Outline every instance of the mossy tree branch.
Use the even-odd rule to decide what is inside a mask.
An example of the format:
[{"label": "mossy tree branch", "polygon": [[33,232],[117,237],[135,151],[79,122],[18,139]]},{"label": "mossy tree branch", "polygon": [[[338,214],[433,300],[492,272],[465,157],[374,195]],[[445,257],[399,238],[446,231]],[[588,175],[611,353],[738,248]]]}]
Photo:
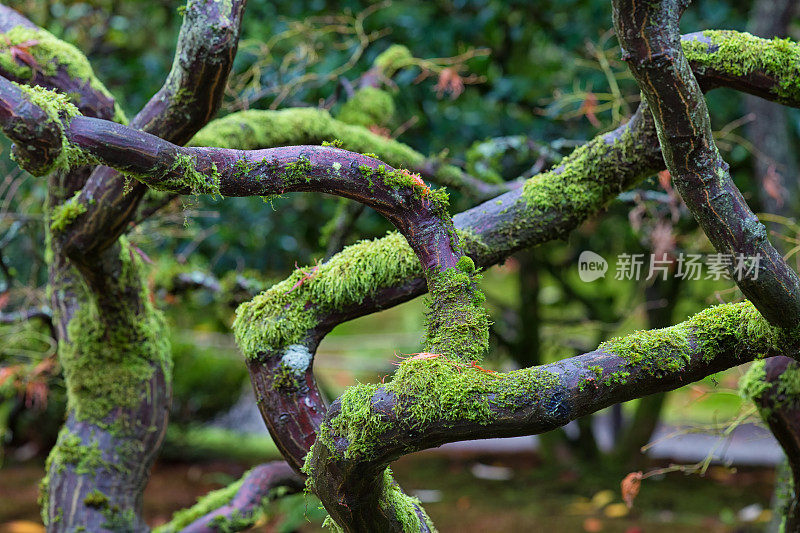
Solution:
[{"label": "mossy tree branch", "polygon": [[305,485],[304,479],[283,461],[277,461],[257,466],[245,473],[242,478],[226,487],[203,496],[193,507],[177,512],[170,522],[155,529],[154,533],[212,533],[220,531],[240,531],[255,526],[258,521],[265,516],[269,503],[278,497],[302,491]]},{"label": "mossy tree branch", "polygon": [[[623,49],[623,54],[653,113],[665,162],[683,199],[718,252],[732,255],[741,254],[750,258],[759,257],[762,266],[757,277],[742,277],[736,281],[744,294],[772,324],[793,329],[800,325],[800,279],[769,242],[766,230],[750,209],[730,176],[727,163],[723,160],[716,147],[704,96],[694,75],[681,45],[678,22],[689,0],[615,0],[613,12],[615,28]],[[743,52],[741,73],[747,75],[758,66],[765,71],[781,68],[782,62],[769,62],[767,57],[753,56],[745,41]],[[796,92],[779,85],[778,94],[796,96]]]},{"label": "mossy tree branch", "polygon": [[593,352],[541,366],[505,373],[494,373],[440,359],[411,359],[404,361],[390,383],[383,385],[361,384],[351,388],[331,404],[304,469],[312,478],[313,488],[335,521],[347,531],[426,531],[426,525],[416,522],[397,527],[397,516],[387,516],[382,499],[386,489],[382,473],[390,462],[405,454],[459,440],[539,434],[613,404],[676,388],[756,358],[786,353],[796,354],[797,342],[769,325],[749,302],[710,307],[681,324],[660,330],[644,331],[604,343]]},{"label": "mossy tree branch", "polygon": [[[144,293],[133,250],[125,243],[115,244],[117,235],[109,234],[107,226],[89,228],[83,237],[106,251],[92,256],[70,252],[83,260],[81,278],[65,253],[64,234],[76,228],[71,224],[77,216],[98,217],[113,220],[133,209],[120,204],[138,201],[133,195],[118,202],[110,202],[122,181],[112,173],[104,177],[101,170],[90,179],[93,200],[85,205],[68,197],[87,182],[88,172],[78,169],[52,175],[48,192],[53,220],[51,286],[58,322],[61,358],[67,380],[69,419],[48,463],[43,516],[53,531],[76,528],[136,530],[145,529],[139,513],[142,491],[165,429],[170,387],[168,351],[159,316]],[[189,55],[176,62],[166,86],[135,119],[135,124],[168,137],[178,135],[183,143],[212,116],[219,101],[236,47],[244,1],[191,1],[177,51]],[[96,88],[98,81],[83,74],[89,64],[78,51],[42,31],[30,39],[39,43],[31,49],[42,67],[22,81],[68,90],[77,83]],[[113,100],[99,108],[81,106],[85,114],[123,120],[114,110]],[[62,149],[53,161],[66,167],[86,161],[77,161],[62,138]],[[47,106],[51,114],[44,120],[50,128],[68,108],[60,99],[57,106]],[[27,34],[16,28],[6,35],[13,46]],[[0,56],[0,67],[18,68],[4,59],[10,50]],[[105,381],[94,379],[104,375]]]},{"label": "mossy tree branch", "polygon": [[[0,45],[0,74],[7,79],[32,86],[38,85],[50,89],[55,89],[67,95],[84,115],[125,122],[126,118],[111,94],[95,75],[88,60],[78,49],[35,25],[22,15],[7,6],[0,5],[0,32],[3,38]],[[11,52],[16,45],[24,45],[36,65],[29,65]]]},{"label": "mossy tree branch", "polygon": [[[172,67],[163,86],[134,118],[129,125],[178,144],[187,143],[218,111],[237,49],[246,0],[189,0],[187,4]],[[125,178],[111,168],[97,167],[89,178],[81,193],[87,211],[80,224],[70,229],[64,236],[63,248],[74,259],[96,256],[112,243],[125,230],[147,188],[137,181],[128,192]],[[95,203],[88,200],[101,198],[103,202]]]},{"label": "mossy tree branch", "polygon": [[213,147],[249,150],[291,145],[317,144],[340,141],[341,147],[354,152],[373,153],[381,160],[394,167],[403,167],[420,174],[431,182],[457,190],[461,190],[479,201],[496,196],[513,188],[513,184],[488,183],[472,176],[457,167],[427,157],[401,142],[383,137],[360,125],[353,125],[332,117],[327,110],[312,108],[294,108],[279,110],[249,110],[236,112],[211,122],[190,141],[191,146]]},{"label": "mossy tree branch", "polygon": [[741,387],[743,393],[753,401],[770,430],[781,445],[786,455],[791,473],[791,482],[782,489],[789,492],[785,494],[776,493],[780,500],[779,505],[784,507],[781,511],[783,522],[781,530],[787,532],[800,530],[800,500],[796,494],[800,485],[800,363],[783,355],[754,363],[742,380]]}]

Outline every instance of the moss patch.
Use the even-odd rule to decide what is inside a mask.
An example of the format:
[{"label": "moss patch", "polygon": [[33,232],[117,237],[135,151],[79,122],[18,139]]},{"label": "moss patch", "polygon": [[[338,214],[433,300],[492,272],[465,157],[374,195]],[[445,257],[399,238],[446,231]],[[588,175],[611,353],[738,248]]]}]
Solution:
[{"label": "moss patch", "polygon": [[[483,425],[495,420],[497,409],[515,406],[522,396],[544,398],[544,391],[560,384],[558,376],[550,371],[537,367],[505,373],[489,372],[471,364],[442,357],[422,356],[406,359],[388,384],[381,386],[374,384],[358,384],[347,389],[340,398],[341,412],[320,428],[318,441],[335,451],[334,436],[346,440],[345,457],[366,459],[374,455],[374,449],[384,441],[386,432],[393,424],[381,410],[381,400],[389,395],[398,398],[392,418],[404,425],[404,430],[413,431],[422,430],[431,423],[444,424],[466,419]],[[555,417],[564,407],[560,405],[546,406]]]},{"label": "moss patch", "polygon": [[747,302],[719,305],[703,310],[682,323],[663,329],[638,331],[624,337],[609,340],[599,346],[599,350],[622,357],[632,366],[638,367],[652,374],[681,371],[689,361],[689,353],[694,345],[701,350],[704,360],[713,360],[722,350],[739,349],[759,352],[763,356],[779,348],[783,341],[781,331],[769,325],[751,303]]},{"label": "moss patch", "polygon": [[462,257],[457,268],[434,274],[429,274],[431,285],[426,318],[427,331],[425,341],[426,351],[451,357],[474,361],[480,361],[488,350],[489,332],[489,319],[484,307],[485,297],[477,286],[482,277],[475,270],[473,261],[467,257]]},{"label": "moss patch", "polygon": [[130,248],[126,241],[122,238],[120,256],[122,268],[116,281],[123,287],[139,287],[139,308],[130,308],[130,303],[120,302],[118,309],[99,311],[96,305],[88,303],[81,306],[68,324],[69,343],[62,341],[59,352],[67,386],[68,408],[80,420],[87,420],[102,427],[108,427],[105,419],[115,409],[135,409],[141,401],[142,394],[146,394],[147,382],[159,366],[169,380],[171,365],[168,342],[162,313],[153,308],[139,275],[140,259]]},{"label": "moss patch", "polygon": [[373,126],[385,126],[391,122],[395,112],[395,105],[392,96],[386,91],[373,87],[365,87],[357,90],[349,100],[342,105],[336,118],[344,123],[366,127]]},{"label": "moss patch", "polygon": [[77,201],[81,191],[77,191],[74,196],[62,204],[57,206],[52,210],[50,227],[53,232],[63,231],[77,219],[80,215],[84,214],[87,210],[86,206]]},{"label": "moss patch", "polygon": [[773,91],[782,101],[797,101],[800,96],[800,45],[790,39],[762,39],[747,33],[728,30],[708,30],[703,32],[703,36],[709,40],[711,44],[696,40],[682,40],[683,49],[687,59],[701,68],[706,67],[736,76],[745,76],[755,71],[762,71],[778,80],[778,84]]},{"label": "moss patch", "polygon": [[403,45],[395,44],[390,46],[383,52],[377,56],[373,63],[374,67],[381,71],[382,74],[388,78],[390,78],[400,69],[404,68],[413,64],[414,58],[409,49]]},{"label": "moss patch", "polygon": [[316,314],[360,302],[374,294],[375,288],[398,284],[405,280],[422,275],[422,267],[402,234],[392,232],[382,239],[361,241],[348,247],[325,263],[315,267],[299,268],[288,278],[240,306],[237,311],[233,327],[239,347],[247,357],[253,358],[293,344],[301,343],[308,331],[317,324]]},{"label": "moss patch", "polygon": [[[27,46],[27,50],[35,60],[37,70],[48,76],[54,76],[61,67],[73,78],[86,81],[96,91],[110,99],[114,98],[101,82],[97,79],[87,58],[74,46],[57,38],[47,31],[21,26],[17,26],[2,34],[4,38],[0,40],[0,67],[14,77],[23,80],[32,80],[34,75],[31,66],[18,62],[13,53],[13,47],[27,43],[34,43]],[[128,123],[126,118],[120,107],[116,104],[114,120],[121,123]]]},{"label": "moss patch", "polygon": [[643,151],[635,146],[636,142],[629,130],[625,130],[619,137],[610,142],[604,137],[599,137],[577,148],[554,168],[531,178],[524,183],[522,197],[526,203],[529,216],[546,220],[556,213],[567,211],[574,217],[583,219],[595,212],[609,200],[622,192],[624,184],[618,178],[619,174],[626,174],[629,167],[644,167]]},{"label": "moss patch", "polygon": [[[297,108],[277,111],[250,110],[233,113],[221,119],[212,121],[198,132],[190,142],[191,146],[209,146],[245,150],[249,150],[292,145],[320,145],[324,142],[332,143],[339,140],[342,148],[359,153],[374,153],[380,160],[393,167],[403,167],[414,168],[425,163],[428,158],[404,144],[370,132],[367,128],[346,123],[335,119],[325,110],[309,108]],[[451,165],[442,165],[434,171],[432,178],[441,185],[457,187],[462,183],[462,171]]]}]

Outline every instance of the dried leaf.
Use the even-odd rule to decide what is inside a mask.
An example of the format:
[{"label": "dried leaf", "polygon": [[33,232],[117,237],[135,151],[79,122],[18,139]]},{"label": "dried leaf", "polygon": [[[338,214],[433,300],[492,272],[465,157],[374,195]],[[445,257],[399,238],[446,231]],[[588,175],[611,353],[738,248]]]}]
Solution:
[{"label": "dried leaf", "polygon": [[601,127],[601,123],[596,116],[595,112],[597,107],[598,101],[597,97],[593,93],[589,92],[586,97],[581,107],[581,110],[593,126],[597,128]]},{"label": "dried leaf", "polygon": [[776,170],[775,165],[770,165],[765,176],[763,178],[762,184],[764,189],[768,196],[769,196],[775,200],[777,207],[782,207],[784,203],[784,199],[783,198],[787,191],[782,184],[782,177]]},{"label": "dried leaf", "polygon": [[641,471],[629,473],[622,481],[621,488],[622,498],[629,508],[631,508],[634,500],[639,493],[641,482],[643,475]]},{"label": "dried leaf", "polygon": [[667,170],[663,170],[658,173],[658,180],[660,185],[666,192],[670,192],[672,190],[671,181],[671,173]]},{"label": "dried leaf", "polygon": [[456,99],[464,90],[464,85],[463,80],[456,70],[452,68],[445,68],[439,73],[439,77],[435,89],[439,98],[448,92],[451,94],[451,99]]}]

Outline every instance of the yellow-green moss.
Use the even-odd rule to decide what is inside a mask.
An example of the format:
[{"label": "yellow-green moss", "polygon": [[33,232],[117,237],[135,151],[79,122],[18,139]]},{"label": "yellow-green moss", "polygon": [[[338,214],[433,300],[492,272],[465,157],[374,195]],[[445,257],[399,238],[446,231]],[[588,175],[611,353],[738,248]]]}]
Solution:
[{"label": "yellow-green moss", "polygon": [[797,102],[800,97],[800,45],[790,39],[762,39],[747,33],[728,30],[707,30],[702,33],[712,44],[708,44],[697,40],[682,40],[684,53],[690,61],[701,68],[705,67],[728,73],[735,76],[745,76],[757,70],[778,79],[778,85],[773,92],[783,101],[792,101]]},{"label": "yellow-green moss", "polygon": [[682,323],[663,329],[637,331],[624,337],[612,339],[601,344],[598,349],[621,357],[627,360],[630,366],[640,368],[649,373],[674,372],[680,371],[689,361],[690,353],[699,349],[704,360],[712,360],[723,350],[744,349],[764,355],[779,348],[783,340],[782,333],[768,324],[749,301],[720,305],[703,310]]},{"label": "yellow-green moss", "polygon": [[82,164],[95,163],[94,159],[68,140],[65,133],[65,129],[73,118],[80,115],[79,111],[69,100],[67,95],[38,86],[31,87],[26,85],[14,83],[22,91],[30,102],[43,110],[51,123],[55,125],[61,133],[62,142],[60,155],[50,167],[37,172],[37,175],[43,175],[57,169],[65,170]]},{"label": "yellow-green moss", "polygon": [[420,264],[404,237],[400,233],[392,232],[382,239],[361,241],[347,248],[316,268],[312,267],[299,268],[285,280],[258,295],[254,299],[239,306],[233,326],[238,345],[246,356],[251,357],[299,342],[317,322],[316,313],[360,302],[372,295],[377,287],[389,286],[422,275]]},{"label": "yellow-green moss", "polygon": [[80,437],[70,432],[66,427],[62,427],[55,445],[51,450],[46,462],[45,470],[46,474],[39,484],[39,495],[38,502],[40,506],[43,520],[46,525],[48,521],[49,495],[49,474],[51,470],[60,473],[68,466],[74,469],[77,474],[83,474],[94,475],[98,469],[120,469],[120,467],[105,460],[97,442],[95,441],[88,445],[84,444]]},{"label": "yellow-green moss", "polygon": [[480,361],[488,350],[489,332],[489,318],[483,306],[485,297],[478,287],[481,277],[475,270],[473,260],[462,256],[457,268],[430,275],[431,279],[430,293],[427,301],[425,351],[470,361]]},{"label": "yellow-green moss", "polygon": [[[647,167],[635,158],[643,158],[644,154],[640,147],[635,146],[636,142],[629,130],[625,130],[619,137],[610,142],[604,136],[598,137],[576,149],[557,164],[553,169],[530,178],[524,183],[522,196],[532,217],[552,217],[555,212],[567,211],[576,218],[585,218],[622,192],[624,185],[618,178],[620,173],[627,173],[626,167]],[[610,155],[613,150],[618,153]]]},{"label": "yellow-green moss", "polygon": [[152,306],[139,274],[141,262],[137,255],[122,238],[120,256],[122,267],[116,282],[122,287],[132,287],[139,292],[137,308],[131,308],[132,302],[119,302],[119,307],[110,313],[106,309],[102,314],[93,303],[87,302],[79,307],[68,325],[68,341],[61,341],[59,351],[67,388],[68,409],[79,420],[87,420],[102,427],[108,427],[107,417],[115,409],[134,409],[140,404],[142,395],[147,393],[146,384],[158,367],[169,381],[171,368],[168,339],[162,314]]},{"label": "yellow-green moss", "polygon": [[409,49],[403,45],[395,44],[390,46],[383,52],[377,56],[372,65],[380,70],[383,75],[390,79],[398,70],[413,64],[414,58]]},{"label": "yellow-green moss", "polygon": [[[88,82],[92,88],[110,99],[114,98],[101,82],[97,79],[87,58],[74,46],[57,38],[45,30],[17,26],[2,34],[0,41],[0,67],[14,77],[22,80],[33,79],[34,73],[31,67],[16,60],[12,52],[12,47],[26,43],[32,43],[27,46],[27,50],[36,61],[36,69],[48,76],[52,76],[56,74],[59,68],[64,68],[70,77]],[[120,107],[116,104],[114,120],[121,123],[128,123],[126,118]],[[71,99],[77,99],[79,95],[73,94]]]},{"label": "yellow-green moss", "polygon": [[374,126],[385,126],[391,122],[395,112],[395,106],[393,98],[388,92],[374,87],[365,87],[357,90],[349,100],[343,104],[336,116],[337,119],[345,123],[365,127]]},{"label": "yellow-green moss", "polygon": [[[375,448],[385,440],[385,432],[392,426],[385,415],[374,408],[373,398],[380,387],[382,397],[388,394],[397,397],[394,417],[402,421],[409,431],[423,430],[430,423],[442,424],[462,420],[470,420],[484,425],[496,419],[495,411],[500,408],[511,408],[519,402],[521,397],[532,397],[546,398],[546,390],[561,384],[558,375],[539,367],[504,373],[493,373],[464,362],[456,361],[443,357],[408,358],[400,366],[390,382],[383,386],[375,384],[358,384],[349,388],[340,396],[341,412],[328,423],[323,424],[318,433],[318,441],[333,451],[333,435],[344,437],[348,444],[344,453],[345,457],[367,459],[373,455]],[[566,407],[558,402],[545,406],[554,417],[562,416]]]},{"label": "yellow-green moss", "polygon": [[[211,122],[198,132],[190,142],[191,146],[209,146],[245,150],[249,150],[292,145],[318,145],[340,141],[342,148],[359,153],[374,153],[380,160],[393,167],[415,168],[426,162],[426,157],[404,144],[373,133],[366,128],[349,124],[335,119],[325,110],[310,108],[295,108],[277,111],[250,110],[233,113],[225,117]],[[462,171],[451,165],[440,165],[431,178],[440,184],[457,187],[461,184]]]},{"label": "yellow-green moss", "polygon": [[77,201],[81,191],[77,191],[73,197],[61,204],[53,208],[51,215],[51,222],[50,227],[53,232],[63,231],[70,225],[82,214],[86,212],[86,206]]},{"label": "yellow-green moss", "polygon": [[[249,470],[238,480],[224,488],[210,492],[199,499],[196,504],[189,508],[176,512],[168,523],[153,529],[154,533],[173,533],[181,530],[200,518],[229,503],[236,495],[240,489],[244,480],[250,472]],[[211,524],[213,529],[220,532],[235,531],[240,531],[251,527],[267,514],[267,505],[271,498],[270,495],[265,495],[261,505],[257,506],[252,512],[244,513],[235,513],[230,517],[217,517]]]},{"label": "yellow-green moss", "polygon": [[84,499],[83,501],[86,506],[94,508],[102,508],[107,506],[109,501],[107,496],[97,489],[93,489]]},{"label": "yellow-green moss", "polygon": [[180,174],[178,180],[164,180],[164,188],[171,190],[182,188],[188,188],[193,195],[206,194],[211,195],[213,198],[222,197],[220,191],[221,177],[216,165],[212,163],[212,168],[209,177],[203,174],[197,170],[197,160],[196,156],[178,153],[175,158],[170,171],[176,171]]}]

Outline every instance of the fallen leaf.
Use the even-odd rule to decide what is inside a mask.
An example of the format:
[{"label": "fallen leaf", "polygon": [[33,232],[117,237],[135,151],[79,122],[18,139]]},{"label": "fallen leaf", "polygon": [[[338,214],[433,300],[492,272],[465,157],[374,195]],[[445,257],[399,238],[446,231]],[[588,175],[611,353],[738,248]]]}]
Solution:
[{"label": "fallen leaf", "polygon": [[635,499],[639,492],[643,475],[641,471],[629,473],[622,481],[621,486],[622,498],[629,508],[631,508]]}]

